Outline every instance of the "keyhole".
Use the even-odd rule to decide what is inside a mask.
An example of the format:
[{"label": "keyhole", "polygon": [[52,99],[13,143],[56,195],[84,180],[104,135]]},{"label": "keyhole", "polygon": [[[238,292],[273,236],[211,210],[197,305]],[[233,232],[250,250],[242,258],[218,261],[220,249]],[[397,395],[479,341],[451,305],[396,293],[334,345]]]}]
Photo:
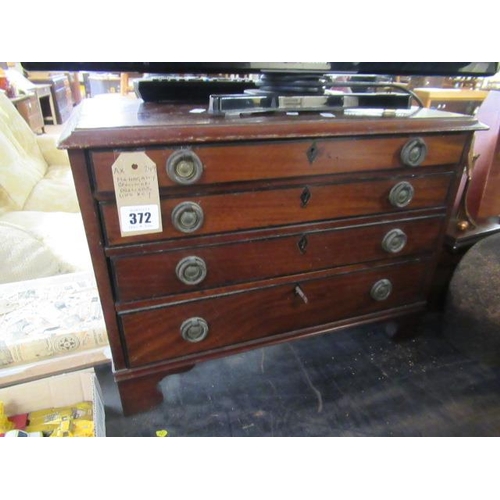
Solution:
[{"label": "keyhole", "polygon": [[305,235],[299,240],[298,244],[298,248],[303,255],[306,251],[308,243],[308,240],[306,235]]},{"label": "keyhole", "polygon": [[306,153],[309,163],[312,164],[316,158],[318,154],[318,148],[316,142],[313,142],[313,143],[308,149]]},{"label": "keyhole", "polygon": [[138,169],[138,165],[134,163],[134,164],[131,165],[131,167],[133,170],[137,170]]},{"label": "keyhole", "polygon": [[306,186],[303,190],[301,196],[300,195],[301,203],[302,207],[305,207],[307,205],[311,198],[311,193],[308,187]]}]

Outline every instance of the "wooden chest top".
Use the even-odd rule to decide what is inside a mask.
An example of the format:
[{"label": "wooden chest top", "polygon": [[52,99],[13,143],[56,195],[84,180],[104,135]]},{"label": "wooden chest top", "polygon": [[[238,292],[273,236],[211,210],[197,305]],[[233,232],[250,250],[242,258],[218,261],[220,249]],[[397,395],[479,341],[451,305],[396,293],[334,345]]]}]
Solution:
[{"label": "wooden chest top", "polygon": [[211,115],[193,105],[146,103],[139,100],[118,96],[107,96],[83,101],[78,107],[61,137],[60,147],[67,149],[129,147],[143,145],[242,141],[285,138],[343,136],[407,133],[459,132],[484,129],[474,117],[423,108],[397,113],[368,111],[364,113],[344,111],[335,112],[333,117],[304,114],[293,116],[286,114],[221,117]]}]

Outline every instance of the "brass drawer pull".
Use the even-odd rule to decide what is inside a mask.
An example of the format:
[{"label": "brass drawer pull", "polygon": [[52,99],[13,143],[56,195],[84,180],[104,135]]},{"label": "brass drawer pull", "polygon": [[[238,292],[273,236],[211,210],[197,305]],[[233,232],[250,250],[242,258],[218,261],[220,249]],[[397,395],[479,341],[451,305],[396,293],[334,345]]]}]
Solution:
[{"label": "brass drawer pull", "polygon": [[405,246],[407,242],[407,237],[403,230],[397,229],[391,229],[384,237],[382,243],[382,247],[386,252],[393,253],[397,253],[401,251]]},{"label": "brass drawer pull", "polygon": [[387,299],[390,295],[392,291],[392,284],[390,280],[386,279],[381,279],[374,284],[371,289],[370,294],[373,299],[377,301],[382,301]]},{"label": "brass drawer pull", "polygon": [[203,225],[204,215],[202,208],[197,204],[193,202],[182,202],[173,209],[172,214],[172,223],[176,229],[184,233],[191,233],[197,230]]},{"label": "brass drawer pull", "polygon": [[425,142],[422,138],[415,138],[408,141],[403,147],[401,151],[401,160],[403,164],[411,167],[415,167],[420,165],[425,159],[427,154],[427,146]]},{"label": "brass drawer pull", "polygon": [[197,155],[193,152],[189,150],[180,150],[175,152],[168,158],[166,166],[167,174],[171,180],[180,184],[193,184],[199,180],[203,172],[203,164]]},{"label": "brass drawer pull", "polygon": [[187,285],[195,285],[201,283],[205,278],[207,274],[207,268],[203,259],[195,256],[190,256],[182,259],[176,266],[176,275],[181,282]]},{"label": "brass drawer pull", "polygon": [[401,208],[405,207],[410,204],[413,198],[414,194],[414,188],[409,182],[403,181],[395,185],[391,190],[389,194],[389,201],[391,205],[397,208]]},{"label": "brass drawer pull", "polygon": [[194,343],[199,342],[205,339],[209,333],[209,329],[208,324],[203,318],[199,317],[193,317],[183,322],[180,328],[180,332],[183,339],[189,342]]}]

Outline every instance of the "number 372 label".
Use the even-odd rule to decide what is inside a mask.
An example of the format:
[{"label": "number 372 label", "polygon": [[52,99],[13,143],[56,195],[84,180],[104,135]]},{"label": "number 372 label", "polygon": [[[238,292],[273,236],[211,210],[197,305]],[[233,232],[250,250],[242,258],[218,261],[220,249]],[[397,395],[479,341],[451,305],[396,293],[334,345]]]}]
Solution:
[{"label": "number 372 label", "polygon": [[120,216],[121,232],[126,233],[148,231],[152,232],[161,230],[158,207],[158,205],[142,205],[140,206],[124,206],[120,207]]}]

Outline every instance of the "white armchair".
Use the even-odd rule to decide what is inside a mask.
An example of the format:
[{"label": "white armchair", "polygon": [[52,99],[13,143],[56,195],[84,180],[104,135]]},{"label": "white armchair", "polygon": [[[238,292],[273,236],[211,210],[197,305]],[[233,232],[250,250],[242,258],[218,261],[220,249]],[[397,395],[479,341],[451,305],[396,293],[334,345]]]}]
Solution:
[{"label": "white armchair", "polygon": [[70,167],[66,152],[56,149],[56,137],[35,135],[4,93],[0,91],[0,284],[92,269],[88,248]]}]

